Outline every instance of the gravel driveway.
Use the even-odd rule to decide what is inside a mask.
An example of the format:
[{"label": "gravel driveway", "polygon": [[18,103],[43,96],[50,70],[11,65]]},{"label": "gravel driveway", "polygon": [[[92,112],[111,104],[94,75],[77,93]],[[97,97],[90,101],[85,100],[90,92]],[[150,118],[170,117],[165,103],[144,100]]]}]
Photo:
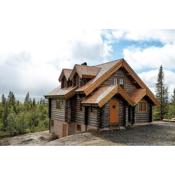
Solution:
[{"label": "gravel driveway", "polygon": [[171,122],[153,122],[152,124],[146,125],[135,126],[124,130],[116,131],[108,131],[102,132],[100,137],[106,140],[112,141],[114,143],[119,143],[123,145],[164,145],[168,146],[171,145],[175,145],[175,123]]},{"label": "gravel driveway", "polygon": [[154,122],[150,124],[136,126],[125,129],[119,130],[107,131],[103,131],[99,133],[86,133],[78,134],[59,139],[46,143],[49,145],[107,145],[158,145],[167,145],[167,146],[171,145],[175,145],[175,123],[169,122]]}]

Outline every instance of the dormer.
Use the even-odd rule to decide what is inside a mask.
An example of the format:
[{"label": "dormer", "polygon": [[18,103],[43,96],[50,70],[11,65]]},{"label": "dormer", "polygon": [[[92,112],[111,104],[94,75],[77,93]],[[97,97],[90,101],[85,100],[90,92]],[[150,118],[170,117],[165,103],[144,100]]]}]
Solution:
[{"label": "dormer", "polygon": [[70,78],[69,76],[70,81],[72,81],[73,86],[77,86],[80,87],[87,83],[90,80],[95,77],[96,77],[96,76],[98,73],[100,69],[101,68],[99,68],[95,66],[87,66],[86,64],[80,65],[76,64],[73,69],[70,75]]},{"label": "dormer", "polygon": [[72,71],[72,69],[62,69],[62,71],[59,78],[59,82],[61,83],[61,88],[63,88],[67,87],[72,86],[72,84],[70,80],[69,79],[70,75]]}]

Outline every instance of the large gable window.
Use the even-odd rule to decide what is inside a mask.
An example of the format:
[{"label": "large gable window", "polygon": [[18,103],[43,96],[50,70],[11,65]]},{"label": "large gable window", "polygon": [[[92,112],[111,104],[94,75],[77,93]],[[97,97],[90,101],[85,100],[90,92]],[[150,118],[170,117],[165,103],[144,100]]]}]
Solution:
[{"label": "large gable window", "polygon": [[117,85],[117,79],[118,78],[114,77],[113,82],[114,85]]},{"label": "large gable window", "polygon": [[119,85],[123,87],[124,87],[124,80],[125,79],[121,78],[119,80]]},{"label": "large gable window", "polygon": [[146,102],[143,102],[143,101],[139,103],[138,106],[138,112],[146,112],[147,110],[147,106]]}]

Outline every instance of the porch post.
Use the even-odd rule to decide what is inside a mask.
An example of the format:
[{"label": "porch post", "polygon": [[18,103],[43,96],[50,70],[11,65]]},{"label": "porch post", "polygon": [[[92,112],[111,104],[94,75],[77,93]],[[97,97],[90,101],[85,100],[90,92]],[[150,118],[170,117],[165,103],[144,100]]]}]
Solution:
[{"label": "porch post", "polygon": [[128,109],[128,122],[131,123],[131,106],[129,104]]},{"label": "porch post", "polygon": [[88,114],[89,116],[88,108],[90,107],[86,106],[84,107],[85,109],[84,118],[84,122],[86,129],[85,129],[87,132],[88,119]]},{"label": "porch post", "polygon": [[126,126],[126,105],[124,101],[123,106],[123,126]]},{"label": "porch post", "polygon": [[135,122],[135,106],[133,106],[132,109],[132,126]]},{"label": "porch post", "polygon": [[97,113],[98,127],[99,129],[102,128],[102,118],[101,114],[102,116],[101,108],[98,107],[97,109]]},{"label": "porch post", "polygon": [[50,132],[51,119],[51,99],[49,97],[48,102],[48,110],[49,124],[49,130]]},{"label": "porch post", "polygon": [[152,122],[152,104],[150,104],[149,107],[149,122]]}]

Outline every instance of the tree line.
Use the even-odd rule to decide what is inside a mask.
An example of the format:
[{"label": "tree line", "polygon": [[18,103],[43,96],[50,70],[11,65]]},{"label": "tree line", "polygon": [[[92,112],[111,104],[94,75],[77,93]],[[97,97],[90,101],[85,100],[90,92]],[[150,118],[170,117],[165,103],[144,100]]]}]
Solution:
[{"label": "tree line", "polygon": [[49,129],[48,128],[48,110],[47,105],[44,99],[41,98],[37,103],[35,99],[36,98],[30,98],[30,96],[29,91],[26,95],[24,102],[20,102],[20,101],[16,99],[15,94],[11,91],[10,91],[7,97],[6,97],[3,93],[1,97],[0,108],[0,137],[11,136],[13,136],[26,133],[40,131]]},{"label": "tree line", "polygon": [[157,107],[155,107],[153,113],[154,119],[158,119],[163,120],[164,118],[169,119],[174,118],[175,116],[175,87],[171,96],[169,94],[168,87],[165,83],[165,80],[163,66],[160,66],[160,68],[158,74],[156,86],[156,96],[160,103],[161,104]]}]

